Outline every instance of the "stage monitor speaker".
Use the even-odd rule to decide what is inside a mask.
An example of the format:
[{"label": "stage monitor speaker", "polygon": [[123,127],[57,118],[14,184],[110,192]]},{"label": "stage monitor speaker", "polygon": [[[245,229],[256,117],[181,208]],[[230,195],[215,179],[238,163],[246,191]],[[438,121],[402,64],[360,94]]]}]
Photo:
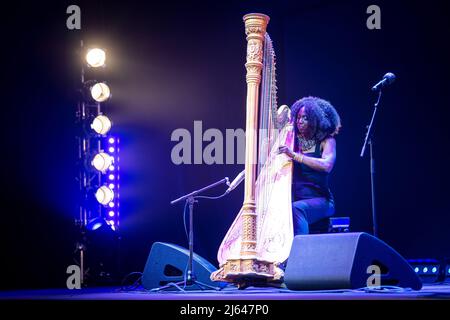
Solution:
[{"label": "stage monitor speaker", "polygon": [[[152,246],[144,270],[142,278],[142,284],[144,288],[149,290],[163,286],[169,283],[174,283],[182,281],[186,275],[189,256],[189,251],[182,247],[169,243],[155,242]],[[193,256],[193,273],[198,281],[214,287],[219,287],[219,284],[210,280],[210,274],[217,269],[205,259],[194,253]],[[192,286],[192,288],[187,286],[184,290],[198,290],[199,286]]]},{"label": "stage monitor speaker", "polygon": [[394,286],[419,290],[423,287],[421,281],[407,261],[396,251],[381,240],[366,233],[338,233],[336,234],[302,235],[294,237],[289,258],[286,267],[284,281],[288,289],[296,290],[356,289],[374,285],[374,276],[378,277],[374,272],[379,272],[379,286]]}]

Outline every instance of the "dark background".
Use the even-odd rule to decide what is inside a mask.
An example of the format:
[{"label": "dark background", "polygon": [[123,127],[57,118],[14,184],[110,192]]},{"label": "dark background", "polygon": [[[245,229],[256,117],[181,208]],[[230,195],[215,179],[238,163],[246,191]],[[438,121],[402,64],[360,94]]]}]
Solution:
[{"label": "dark background", "polygon": [[[448,61],[449,18],[443,1],[309,1],[298,2],[228,1],[223,3],[175,2],[153,4],[132,1],[112,3],[108,1],[63,2],[59,4],[15,2],[15,9],[8,9],[2,36],[5,58],[3,62],[2,150],[0,219],[2,243],[0,288],[65,287],[67,265],[73,264],[74,238],[74,220],[77,216],[76,188],[75,95],[79,73],[78,46],[81,39],[89,46],[96,45],[107,48],[107,67],[102,73],[89,76],[108,80],[114,98],[104,105],[106,113],[114,121],[113,132],[121,137],[121,224],[123,273],[142,271],[153,241],[171,242],[187,248],[182,219],[183,204],[169,205],[171,200],[227,176],[232,178],[243,169],[243,165],[173,165],[170,156],[175,143],[169,140],[174,129],[185,128],[192,132],[194,120],[202,120],[203,128],[236,129],[245,127],[245,64],[246,43],[242,15],[252,12],[266,13],[271,19],[268,27],[277,55],[278,102],[290,105],[303,96],[314,95],[330,100],[342,116],[343,128],[337,139],[337,162],[330,182],[337,202],[337,216],[351,216],[351,230],[371,232],[370,182],[368,157],[361,159],[359,155],[376,96],[369,89],[388,71],[397,74],[397,81],[384,93],[375,128],[379,236],[406,258],[441,258],[450,256],[450,211],[448,198],[447,111],[449,98]],[[217,266],[216,253],[222,239],[243,203],[243,185],[221,200],[201,200],[195,207],[195,251]],[[72,3],[81,7],[82,30],[69,31],[66,27],[66,9]],[[381,7],[381,30],[368,30],[366,9],[372,3]],[[216,196],[225,189],[218,187],[209,193]]]}]

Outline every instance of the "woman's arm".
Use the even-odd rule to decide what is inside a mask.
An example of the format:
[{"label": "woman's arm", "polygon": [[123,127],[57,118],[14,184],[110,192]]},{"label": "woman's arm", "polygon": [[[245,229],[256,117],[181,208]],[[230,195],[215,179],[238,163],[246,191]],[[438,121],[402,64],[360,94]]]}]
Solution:
[{"label": "woman's arm", "polygon": [[334,138],[328,138],[322,142],[322,154],[321,158],[308,157],[301,153],[292,152],[289,148],[285,147],[280,147],[279,152],[281,153],[285,153],[289,156],[295,161],[302,163],[315,170],[319,171],[328,172],[328,173],[332,171],[335,162],[336,156],[336,142]]},{"label": "woman's arm", "polygon": [[334,138],[328,138],[323,141],[322,153],[322,157],[320,158],[309,157],[302,154],[293,159],[299,159],[304,164],[313,169],[318,171],[331,172],[333,168],[335,162],[336,156],[336,142]]}]

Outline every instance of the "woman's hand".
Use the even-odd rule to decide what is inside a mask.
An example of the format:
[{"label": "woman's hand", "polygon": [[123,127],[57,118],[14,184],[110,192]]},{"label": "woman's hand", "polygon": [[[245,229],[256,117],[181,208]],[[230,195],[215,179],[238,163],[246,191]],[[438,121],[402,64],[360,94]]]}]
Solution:
[{"label": "woman's hand", "polygon": [[295,154],[289,147],[285,146],[280,146],[278,150],[278,154],[280,154],[284,153],[285,154],[291,158],[293,158]]}]

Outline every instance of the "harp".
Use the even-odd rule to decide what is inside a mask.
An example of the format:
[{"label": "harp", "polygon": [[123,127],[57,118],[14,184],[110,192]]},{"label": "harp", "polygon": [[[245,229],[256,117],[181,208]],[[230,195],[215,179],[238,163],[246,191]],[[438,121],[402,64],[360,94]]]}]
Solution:
[{"label": "harp", "polygon": [[265,31],[270,18],[262,14],[248,14],[243,17],[245,24],[245,32],[247,36],[246,75],[247,89],[246,112],[245,189],[243,205],[224,238],[218,251],[219,270],[211,274],[211,280],[233,282],[243,287],[251,283],[265,283],[282,280],[283,271],[277,266],[288,258],[293,238],[291,199],[292,162],[286,155],[277,153],[279,145],[286,145],[293,149],[294,143],[293,125],[290,120],[290,111],[287,106],[277,107],[275,69],[275,55],[270,37]]}]

